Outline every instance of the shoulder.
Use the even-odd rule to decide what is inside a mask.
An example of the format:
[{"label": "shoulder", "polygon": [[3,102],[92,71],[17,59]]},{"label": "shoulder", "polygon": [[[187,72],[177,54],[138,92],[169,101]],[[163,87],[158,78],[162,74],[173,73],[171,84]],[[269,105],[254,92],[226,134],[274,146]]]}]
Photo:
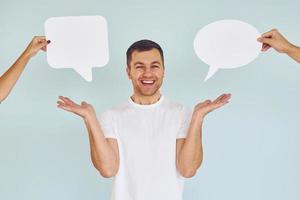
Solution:
[{"label": "shoulder", "polygon": [[117,105],[107,109],[102,112],[100,116],[113,117],[127,110],[128,108],[129,110],[128,102],[123,102]]}]

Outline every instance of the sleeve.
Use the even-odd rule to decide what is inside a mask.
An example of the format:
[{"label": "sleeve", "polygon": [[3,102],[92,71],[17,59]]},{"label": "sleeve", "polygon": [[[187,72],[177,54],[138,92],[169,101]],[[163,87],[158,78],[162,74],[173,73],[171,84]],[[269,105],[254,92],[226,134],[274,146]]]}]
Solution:
[{"label": "sleeve", "polygon": [[111,111],[106,111],[102,113],[98,119],[100,126],[105,138],[112,138],[117,139],[117,137],[115,129],[115,124],[112,113]]},{"label": "sleeve", "polygon": [[180,120],[179,124],[180,122],[179,130],[177,134],[177,138],[176,136],[177,139],[183,138],[186,138],[187,134],[191,119],[192,115],[192,110],[189,108],[185,107],[184,106],[180,112]]}]

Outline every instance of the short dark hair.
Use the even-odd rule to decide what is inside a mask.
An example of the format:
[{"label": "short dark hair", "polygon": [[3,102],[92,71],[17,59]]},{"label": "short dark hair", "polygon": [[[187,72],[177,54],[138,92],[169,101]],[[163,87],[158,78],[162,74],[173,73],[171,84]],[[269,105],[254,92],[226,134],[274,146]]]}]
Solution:
[{"label": "short dark hair", "polygon": [[164,58],[163,51],[160,45],[155,42],[150,40],[145,39],[143,40],[137,41],[132,44],[127,50],[126,54],[127,58],[127,66],[129,67],[130,65],[132,53],[135,51],[141,52],[146,51],[152,50],[153,49],[157,49],[159,52],[162,59],[163,64],[164,66]]}]

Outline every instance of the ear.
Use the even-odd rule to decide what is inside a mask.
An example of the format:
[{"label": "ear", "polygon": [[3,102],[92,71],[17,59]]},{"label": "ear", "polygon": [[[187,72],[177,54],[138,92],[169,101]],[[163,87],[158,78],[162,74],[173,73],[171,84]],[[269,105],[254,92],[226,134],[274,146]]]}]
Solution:
[{"label": "ear", "polygon": [[127,66],[126,69],[127,74],[129,79],[131,79],[131,72],[130,67]]}]

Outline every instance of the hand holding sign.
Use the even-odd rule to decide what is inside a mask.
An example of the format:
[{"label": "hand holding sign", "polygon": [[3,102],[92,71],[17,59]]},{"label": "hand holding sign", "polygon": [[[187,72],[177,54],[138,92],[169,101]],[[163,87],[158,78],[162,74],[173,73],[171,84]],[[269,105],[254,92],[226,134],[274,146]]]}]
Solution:
[{"label": "hand holding sign", "polygon": [[205,79],[205,81],[212,77],[217,70],[221,68],[224,69],[235,68],[240,67],[249,63],[255,59],[259,54],[261,47],[260,43],[256,41],[259,36],[260,38],[260,33],[252,26],[244,22],[236,20],[220,20],[207,25],[200,30],[197,34],[194,40],[194,49],[198,57],[204,62],[210,66],[209,71]]},{"label": "hand holding sign", "polygon": [[45,32],[46,38],[51,40],[51,45],[48,45],[47,50],[47,59],[50,66],[54,68],[73,68],[78,73],[87,81],[92,81],[92,67],[104,67],[108,62],[109,58],[108,41],[107,24],[105,18],[98,16],[81,16],[79,17],[57,17],[48,19],[45,24]]}]

